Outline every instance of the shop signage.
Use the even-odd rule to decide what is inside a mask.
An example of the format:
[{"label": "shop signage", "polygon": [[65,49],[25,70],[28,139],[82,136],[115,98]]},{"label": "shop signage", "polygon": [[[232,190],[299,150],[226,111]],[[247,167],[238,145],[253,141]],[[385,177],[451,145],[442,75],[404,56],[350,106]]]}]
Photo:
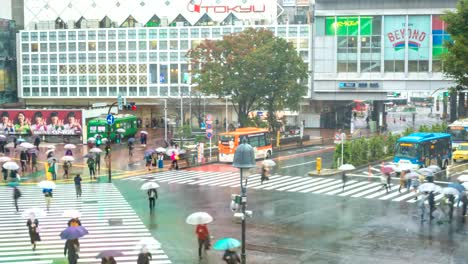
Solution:
[{"label": "shop signage", "polygon": [[378,82],[340,82],[339,84],[339,88],[345,89],[362,88],[379,88],[380,86]]}]

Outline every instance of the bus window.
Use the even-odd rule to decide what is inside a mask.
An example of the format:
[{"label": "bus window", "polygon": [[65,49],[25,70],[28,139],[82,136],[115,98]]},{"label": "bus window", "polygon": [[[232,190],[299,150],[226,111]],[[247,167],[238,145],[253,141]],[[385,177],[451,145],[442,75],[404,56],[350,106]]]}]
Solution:
[{"label": "bus window", "polygon": [[97,131],[101,133],[104,132],[105,132],[106,128],[105,130],[105,126],[98,126],[97,129]]},{"label": "bus window", "polygon": [[265,134],[261,135],[258,137],[259,142],[259,146],[264,147],[262,146],[266,146]]},{"label": "bus window", "polygon": [[396,149],[395,156],[406,158],[417,158],[417,145],[410,143],[402,143],[398,144]]},{"label": "bus window", "polygon": [[455,141],[468,141],[468,134],[464,127],[456,128],[450,128],[449,126],[449,132],[452,136],[452,140]]},{"label": "bus window", "polygon": [[219,138],[220,141],[222,145],[229,146],[230,142],[229,144],[230,141],[234,141],[234,136],[232,135],[221,135]]},{"label": "bus window", "polygon": [[90,133],[96,133],[96,126],[90,126]]},{"label": "bus window", "polygon": [[266,145],[270,145],[271,143],[270,134],[269,133],[265,133],[265,139]]},{"label": "bus window", "polygon": [[252,147],[256,148],[254,147],[258,147],[260,146],[259,143],[259,136],[251,136],[253,137],[249,137],[249,143]]}]

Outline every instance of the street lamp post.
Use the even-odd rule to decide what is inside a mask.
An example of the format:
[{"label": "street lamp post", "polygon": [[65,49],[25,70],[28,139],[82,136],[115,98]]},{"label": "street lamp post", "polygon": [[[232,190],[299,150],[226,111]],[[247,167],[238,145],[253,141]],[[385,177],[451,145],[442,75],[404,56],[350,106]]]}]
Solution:
[{"label": "street lamp post", "polygon": [[247,195],[247,191],[248,177],[246,177],[244,184],[243,173],[243,169],[248,169],[256,167],[255,160],[255,156],[253,147],[247,143],[246,139],[244,138],[241,145],[237,147],[236,151],[234,155],[233,166],[240,169],[241,196],[242,223],[242,228],[241,232],[242,237],[241,254],[241,263],[246,264],[246,211]]},{"label": "street lamp post", "polygon": [[[108,158],[108,182],[111,183],[111,159],[112,161],[111,155],[111,151],[109,151]],[[110,134],[111,128],[111,126],[108,122],[107,127],[107,140],[106,144],[109,149],[110,149],[110,143],[111,145],[110,138],[111,132]],[[119,103],[118,102],[114,102],[114,103],[110,105],[108,111],[108,115],[107,115],[108,117],[110,113],[113,106],[114,106]]]},{"label": "street lamp post", "polygon": [[164,99],[164,124],[165,138],[165,142],[167,142],[167,99]]}]

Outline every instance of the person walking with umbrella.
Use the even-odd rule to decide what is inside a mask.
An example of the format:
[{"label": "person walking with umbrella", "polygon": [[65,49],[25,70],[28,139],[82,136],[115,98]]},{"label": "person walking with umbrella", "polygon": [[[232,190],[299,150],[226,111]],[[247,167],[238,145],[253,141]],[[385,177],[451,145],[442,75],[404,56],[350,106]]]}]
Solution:
[{"label": "person walking with umbrella", "polygon": [[231,249],[226,249],[222,258],[227,264],[236,264],[241,263],[240,257],[239,256],[236,251]]},{"label": "person walking with umbrella", "polygon": [[96,152],[94,153],[95,157],[95,168],[99,173],[100,171],[100,164],[101,160],[100,156],[100,152]]},{"label": "person walking with umbrella", "polygon": [[74,181],[76,193],[77,198],[80,197],[81,197],[82,193],[81,183],[82,179],[80,175],[81,174],[77,174],[74,179]]},{"label": "person walking with umbrella", "polygon": [[65,244],[64,251],[64,256],[67,256],[67,252],[68,254],[68,260],[69,264],[76,264],[78,260],[79,256],[78,257],[79,248],[79,244],[78,239],[68,239]]},{"label": "person walking with umbrella", "polygon": [[50,189],[43,189],[44,196],[45,198],[47,211],[49,212],[50,206],[52,199],[53,195],[52,192],[54,190]]},{"label": "person walking with umbrella", "polygon": [[36,152],[33,152],[31,155],[31,171],[37,173],[38,171],[37,160],[37,156]]},{"label": "person walking with umbrella", "polygon": [[170,169],[174,169],[178,170],[179,169],[178,162],[178,154],[177,156],[176,151],[172,151],[172,153],[170,157],[172,162],[172,168]]},{"label": "person walking with umbrella", "polygon": [[37,135],[34,141],[34,146],[35,146],[37,150],[39,150],[39,146],[41,142],[39,135],[38,137]]},{"label": "person walking with umbrella", "polygon": [[207,250],[210,248],[210,235],[206,224],[200,224],[196,226],[196,232],[198,240],[198,250],[199,258],[202,259],[202,249]]},{"label": "person walking with umbrella", "polygon": [[55,158],[53,158],[50,160],[48,172],[50,172],[52,175],[52,179],[55,181],[57,177],[57,163]]},{"label": "person walking with umbrella", "polygon": [[90,177],[91,179],[95,179],[95,174],[96,176],[95,169],[95,161],[93,157],[89,157],[87,161],[87,163],[89,171]]},{"label": "person walking with umbrella", "polygon": [[381,190],[382,189],[386,189],[387,194],[388,192],[388,183],[387,176],[384,174],[383,173],[380,177],[381,182],[382,186]]},{"label": "person walking with umbrella", "polygon": [[132,142],[129,138],[128,145],[128,152],[130,157],[134,156],[133,155],[133,151],[134,147],[133,140]]},{"label": "person walking with umbrella", "polygon": [[428,192],[424,192],[421,197],[421,198],[418,202],[418,206],[420,210],[421,222],[422,224],[425,221],[424,218],[426,208],[425,207],[425,202],[428,196]]},{"label": "person walking with umbrella", "polygon": [[427,196],[427,198],[429,206],[429,215],[430,219],[428,220],[432,221],[434,219],[433,214],[433,213],[435,210],[435,197],[434,192],[431,191]]},{"label": "person walking with umbrella", "polygon": [[149,252],[147,247],[145,246],[143,246],[140,253],[139,253],[137,261],[137,264],[150,264],[150,260],[152,260],[152,254]]},{"label": "person walking with umbrella", "polygon": [[455,200],[455,196],[452,194],[448,194],[447,197],[448,201],[449,213],[449,220],[452,221],[453,215],[454,206]]},{"label": "person walking with umbrella", "polygon": [[69,171],[72,165],[71,162],[72,161],[66,160],[65,159],[63,165],[64,173],[62,177],[68,179],[69,177]]},{"label": "person walking with umbrella", "polygon": [[28,159],[27,154],[25,150],[22,150],[20,153],[20,158],[21,168],[23,175],[27,170],[27,161]]},{"label": "person walking with umbrella", "polygon": [[157,190],[156,188],[152,188],[147,191],[149,201],[150,213],[152,213],[154,212],[155,204],[156,199],[158,199],[158,195]]},{"label": "person walking with umbrella", "polygon": [[468,201],[468,194],[466,193],[462,193],[461,196],[460,201],[461,199],[462,205],[462,213],[461,215],[462,219],[462,223],[466,222],[465,221],[466,213],[467,213]]},{"label": "person walking with umbrella", "polygon": [[213,247],[216,250],[223,250],[225,251],[223,255],[222,260],[226,262],[228,264],[236,264],[241,262],[241,260],[238,254],[236,253],[235,248],[239,247],[241,244],[238,240],[231,238],[224,238],[217,241],[216,242]]},{"label": "person walking with umbrella", "polygon": [[101,264],[115,264],[117,263],[115,259],[113,258],[115,257],[109,256],[107,257],[103,257],[101,260]]},{"label": "person walking with umbrella", "polygon": [[344,171],[343,169],[342,173],[341,178],[342,176],[342,190],[343,192],[347,181],[347,179],[346,171]]},{"label": "person walking with umbrella", "polygon": [[404,189],[406,185],[406,171],[404,170],[402,170],[400,174],[399,185],[399,187],[398,192],[401,193],[402,186]]},{"label": "person walking with umbrella", "polygon": [[30,218],[28,219],[26,224],[28,227],[29,232],[30,240],[32,246],[32,250],[35,251],[36,247],[36,241],[41,241],[40,236],[38,230],[39,222],[36,218],[35,220],[35,215],[36,214],[32,213],[30,214]]},{"label": "person walking with umbrella", "polygon": [[14,203],[16,210],[16,212],[19,212],[18,201],[18,200],[21,196],[22,195],[20,191],[17,187],[18,186],[14,186],[13,189],[13,195]]},{"label": "person walking with umbrella", "polygon": [[265,180],[269,180],[269,169],[267,165],[263,164],[261,170],[261,183],[262,185]]}]

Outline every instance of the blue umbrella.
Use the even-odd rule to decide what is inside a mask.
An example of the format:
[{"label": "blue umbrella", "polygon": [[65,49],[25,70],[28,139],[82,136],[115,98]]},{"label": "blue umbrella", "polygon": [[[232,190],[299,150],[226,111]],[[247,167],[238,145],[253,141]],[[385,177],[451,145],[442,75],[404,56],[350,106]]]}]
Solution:
[{"label": "blue umbrella", "polygon": [[134,142],[135,140],[135,138],[131,137],[133,138],[129,138],[128,141],[129,142]]},{"label": "blue umbrella", "polygon": [[8,181],[8,186],[13,187],[18,186],[19,185],[19,181],[10,181],[9,183]]},{"label": "blue umbrella", "polygon": [[96,156],[92,153],[87,153],[87,154],[82,157],[84,158],[93,158]]},{"label": "blue umbrella", "polygon": [[82,226],[70,226],[61,232],[60,235],[61,239],[77,239],[89,234],[87,230]]},{"label": "blue umbrella", "polygon": [[145,157],[150,156],[155,152],[152,150],[148,150],[146,151],[145,151],[144,155]]},{"label": "blue umbrella", "polygon": [[231,238],[224,238],[219,240],[214,244],[213,248],[216,250],[221,250],[219,251],[226,250],[236,248],[240,246],[241,244],[238,240]]},{"label": "blue umbrella", "polygon": [[451,187],[457,190],[461,193],[465,191],[466,190],[464,186],[458,183],[451,183],[446,187]]},{"label": "blue umbrella", "polygon": [[19,138],[18,140],[17,138],[17,142],[23,142],[27,141],[23,138]]}]

